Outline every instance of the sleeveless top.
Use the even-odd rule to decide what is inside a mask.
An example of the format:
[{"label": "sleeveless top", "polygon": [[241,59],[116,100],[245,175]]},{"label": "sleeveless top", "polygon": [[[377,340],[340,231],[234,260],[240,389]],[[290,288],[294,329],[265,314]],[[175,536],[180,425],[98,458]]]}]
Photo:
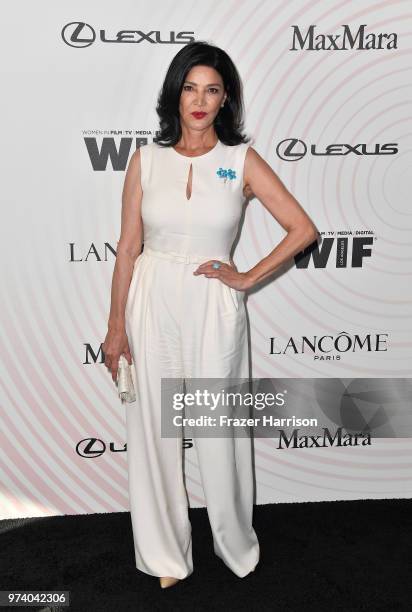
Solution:
[{"label": "sleeveless top", "polygon": [[[213,149],[201,156],[189,157],[177,152],[173,147],[162,147],[155,142],[140,146],[142,199],[141,208],[144,247],[148,246],[152,249],[186,255],[199,255],[208,258],[228,258],[237,233],[244,200],[243,185],[244,162],[249,143],[243,143],[233,146],[227,146],[219,140]],[[191,197],[187,200],[186,189],[192,164],[192,182]]]}]

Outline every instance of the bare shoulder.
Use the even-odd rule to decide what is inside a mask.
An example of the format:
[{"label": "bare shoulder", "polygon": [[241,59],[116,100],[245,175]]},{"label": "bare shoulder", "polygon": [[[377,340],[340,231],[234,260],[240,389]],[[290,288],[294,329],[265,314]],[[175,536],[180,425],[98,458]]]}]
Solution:
[{"label": "bare shoulder", "polygon": [[140,145],[134,152],[131,157],[135,163],[140,162],[141,154],[142,150],[146,156],[149,152],[151,152],[152,147],[156,146],[156,143],[145,143],[147,144]]},{"label": "bare shoulder", "polygon": [[290,199],[290,194],[280,178],[270,165],[253,147],[249,147],[245,156],[244,173],[244,191],[245,197],[256,197],[264,203],[274,198],[278,200]]},{"label": "bare shoulder", "polygon": [[137,148],[134,152],[131,157],[131,162],[133,159],[133,163],[140,166],[141,152],[142,146],[148,146],[146,145],[142,145],[141,147]]},{"label": "bare shoulder", "polygon": [[125,190],[133,191],[137,189],[141,189],[141,154],[140,147],[135,150],[130,157],[129,160],[126,172],[124,186]]},{"label": "bare shoulder", "polygon": [[130,158],[127,170],[127,174],[132,175],[136,179],[140,180],[141,168],[141,147],[138,147],[133,153]]},{"label": "bare shoulder", "polygon": [[249,145],[246,152],[245,161],[244,172],[245,178],[249,172],[250,173],[255,168],[260,166],[263,167],[271,167],[267,163],[255,149],[254,147]]},{"label": "bare shoulder", "polygon": [[267,163],[260,155],[253,146],[248,145],[245,158],[244,165],[244,177],[243,192],[246,198],[250,199],[255,196],[251,184],[253,181],[252,179],[256,174],[259,170],[271,169]]}]

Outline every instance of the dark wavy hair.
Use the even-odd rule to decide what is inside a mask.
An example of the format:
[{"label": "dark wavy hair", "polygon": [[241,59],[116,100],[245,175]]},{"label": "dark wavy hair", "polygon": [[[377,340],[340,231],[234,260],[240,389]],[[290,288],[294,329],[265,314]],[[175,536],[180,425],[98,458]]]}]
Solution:
[{"label": "dark wavy hair", "polygon": [[168,68],[157,102],[156,111],[159,117],[160,132],[153,140],[161,146],[175,146],[181,138],[181,127],[179,109],[180,97],[186,77],[191,68],[197,65],[205,65],[214,68],[221,76],[227,95],[224,106],[219,111],[214,121],[214,127],[218,137],[224,144],[231,146],[250,141],[248,137],[242,134],[244,110],[241,79],[233,62],[225,51],[205,41],[194,41],[186,45],[175,55]]}]

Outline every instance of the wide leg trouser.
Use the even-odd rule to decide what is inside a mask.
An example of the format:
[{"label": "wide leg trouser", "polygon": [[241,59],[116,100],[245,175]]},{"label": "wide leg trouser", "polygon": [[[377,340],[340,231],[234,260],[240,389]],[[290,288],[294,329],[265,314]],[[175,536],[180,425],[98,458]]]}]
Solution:
[{"label": "wide leg trouser", "polygon": [[[192,390],[191,378],[249,378],[249,368],[246,317],[242,293],[232,289],[217,279],[192,275],[199,263],[183,263],[146,248],[136,261],[126,306],[126,329],[134,363],[133,374],[137,401],[126,405],[127,447],[129,495],[136,563],[137,569],[154,576],[172,576],[182,579],[193,572],[191,526],[188,516],[188,498],[184,482],[182,440],[179,436],[161,437],[161,381],[165,377],[177,392],[182,392],[184,378],[187,393]],[[213,537],[214,551],[237,576],[242,577],[254,569],[259,559],[259,545],[252,523],[253,501],[253,481],[251,439],[247,437],[193,437]]]}]

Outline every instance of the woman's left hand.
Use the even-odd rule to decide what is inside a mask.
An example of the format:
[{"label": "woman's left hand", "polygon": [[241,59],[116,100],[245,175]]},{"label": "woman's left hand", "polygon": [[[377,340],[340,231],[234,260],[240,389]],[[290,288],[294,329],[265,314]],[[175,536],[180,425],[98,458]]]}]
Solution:
[{"label": "woman's left hand", "polygon": [[[237,271],[236,267],[233,263],[229,264],[221,262],[218,260],[210,260],[201,264],[193,273],[195,275],[203,274],[208,278],[217,278],[230,287],[240,291],[246,290],[251,286],[248,278],[247,273],[241,273]],[[213,264],[218,262],[222,265],[217,269],[213,268]]]}]

